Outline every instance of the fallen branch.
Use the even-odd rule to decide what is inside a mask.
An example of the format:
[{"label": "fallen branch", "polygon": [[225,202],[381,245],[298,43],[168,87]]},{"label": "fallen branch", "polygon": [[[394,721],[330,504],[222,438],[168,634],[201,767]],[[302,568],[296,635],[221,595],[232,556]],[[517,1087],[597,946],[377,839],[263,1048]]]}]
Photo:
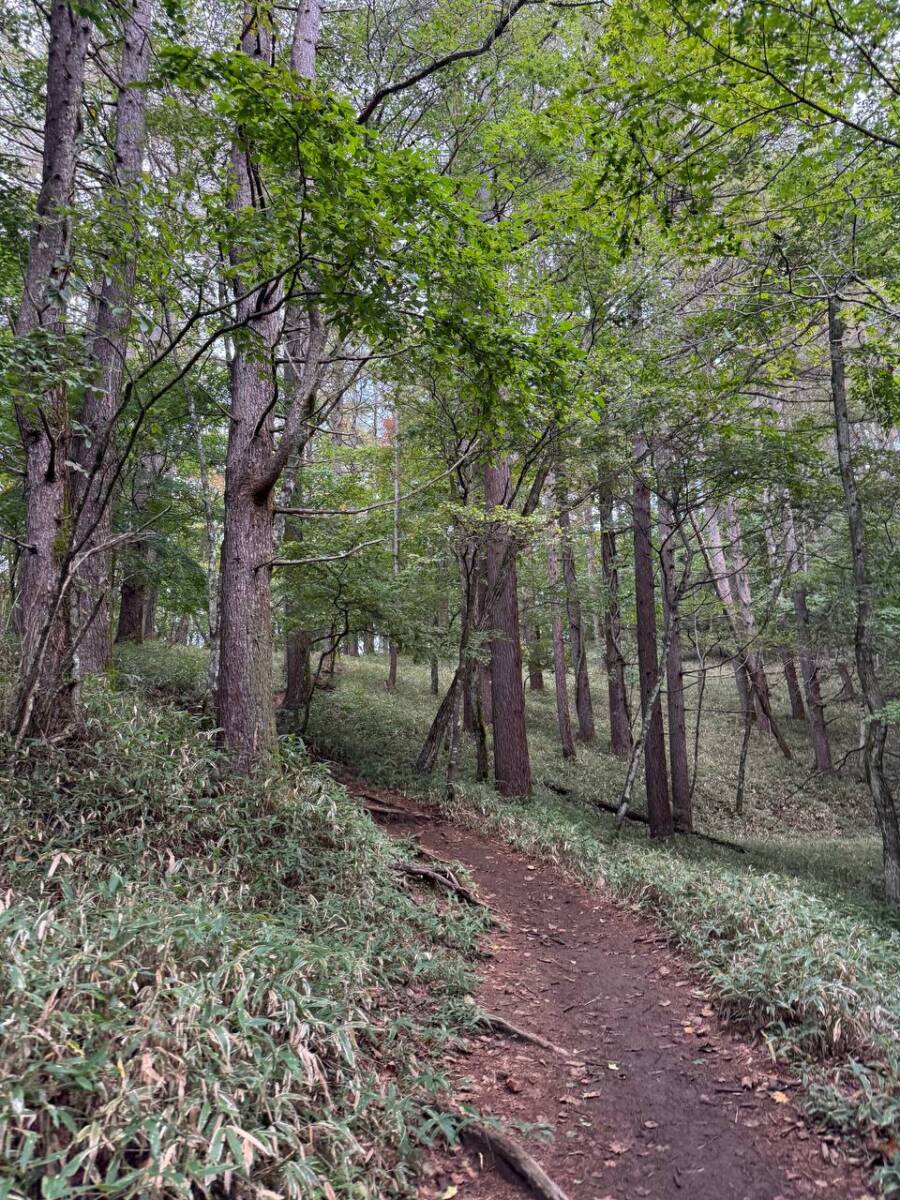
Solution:
[{"label": "fallen branch", "polygon": [[486,1154],[505,1165],[528,1189],[530,1193],[542,1200],[568,1200],[567,1194],[551,1179],[536,1160],[522,1147],[506,1135],[479,1123],[464,1126],[460,1134],[461,1139],[470,1149]]},{"label": "fallen branch", "polygon": [[[747,853],[746,848],[740,844],[696,830],[688,831],[675,831],[678,836],[694,837],[739,853]],[[597,799],[593,799],[588,802],[594,807],[618,816],[620,812],[620,806]],[[629,809],[624,814],[623,819],[647,825],[649,821],[645,814],[638,812],[634,812]],[[564,796],[574,796],[571,790],[549,782],[544,785],[556,794]]]},{"label": "fallen branch", "polygon": [[502,1034],[537,1046],[561,1057],[572,1058],[571,1052],[546,1040],[538,1035],[514,1025],[499,1015],[481,1010],[477,1015],[477,1024],[491,1032]]}]

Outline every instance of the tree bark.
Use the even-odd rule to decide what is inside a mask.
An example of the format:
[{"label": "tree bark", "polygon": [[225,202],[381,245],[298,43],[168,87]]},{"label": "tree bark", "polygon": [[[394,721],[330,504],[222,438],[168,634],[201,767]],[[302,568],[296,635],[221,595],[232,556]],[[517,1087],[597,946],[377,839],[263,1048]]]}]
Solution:
[{"label": "tree bark", "polygon": [[[491,639],[491,699],[494,735],[494,765],[495,783],[501,794],[509,796],[530,794],[531,774],[526,723],[517,593],[516,553],[512,535],[502,521],[495,521],[488,534],[487,551],[487,592],[497,597],[488,616],[489,627],[500,635]],[[509,502],[510,472],[508,460],[486,467],[485,480],[486,503],[489,513],[501,509]]]},{"label": "tree bark", "polygon": [[607,595],[607,601],[603,620],[604,628],[605,662],[607,674],[611,739],[611,750],[617,756],[629,756],[632,746],[632,741],[624,658],[621,651],[621,627],[616,540],[612,522],[612,502],[605,498],[600,505],[601,533],[601,564]]},{"label": "tree bark", "polygon": [[828,329],[831,371],[831,384],[838,462],[850,539],[850,546],[856,604],[855,651],[860,687],[868,716],[863,754],[864,768],[882,838],[886,901],[900,910],[900,822],[895,801],[890,788],[884,762],[888,727],[881,715],[884,708],[884,698],[876,669],[873,645],[873,592],[866,554],[864,517],[853,460],[846,392],[843,337],[844,327],[836,297],[830,295],[828,303]]},{"label": "tree bark", "polygon": [[561,533],[561,556],[569,630],[576,689],[576,710],[578,722],[578,740],[585,743],[593,741],[595,734],[595,726],[587,663],[587,652],[583,628],[581,607],[578,590],[574,551],[571,535],[571,522],[564,482],[557,469],[556,478],[556,497],[559,508],[558,521]]},{"label": "tree bark", "polygon": [[791,715],[793,719],[805,722],[807,718],[799,682],[793,653],[784,646],[780,651],[791,711]]},{"label": "tree bark", "polygon": [[[75,711],[75,686],[72,674],[69,597],[64,576],[70,544],[67,475],[68,442],[70,433],[67,387],[61,379],[40,396],[15,403],[15,412],[25,457],[25,549],[17,578],[17,623],[21,636],[20,684],[12,723],[18,743],[26,736],[51,736],[67,728]],[[90,20],[62,1],[51,8],[41,185],[31,231],[22,302],[14,324],[15,338],[23,343],[23,357],[54,361],[60,353],[64,316],[60,298],[68,271],[69,225],[65,210],[73,195]],[[25,388],[31,386],[25,364]],[[33,345],[25,352],[25,339]]]},{"label": "tree bark", "polygon": [[[805,586],[795,578],[792,590],[793,604],[798,635],[798,653],[806,698],[810,730],[813,746],[816,770],[823,775],[832,774],[833,768],[829,739],[821,693],[818,667],[810,637],[810,620]],[[790,504],[786,501],[784,508],[784,538],[788,573],[795,577],[799,570],[799,559],[794,522]]]},{"label": "tree bark", "polygon": [[302,629],[289,631],[286,639],[285,648],[286,686],[284,707],[288,712],[297,713],[305,710],[310,694],[312,686],[311,657],[312,638],[308,632]]},{"label": "tree bark", "polygon": [[692,832],[692,806],[688,760],[678,588],[676,583],[674,543],[675,519],[672,507],[667,498],[661,496],[659,500],[659,520],[661,540],[660,554],[662,579],[663,609],[670,632],[666,657],[666,694],[669,740],[669,760],[671,775],[672,803],[674,827],[679,832]]},{"label": "tree bark", "polygon": [[[113,206],[120,223],[122,260],[108,267],[100,291],[92,353],[96,364],[96,380],[87,390],[80,424],[87,430],[74,441],[73,457],[82,470],[73,473],[76,543],[86,548],[105,545],[111,533],[111,456],[112,426],[118,409],[126,359],[136,267],[134,247],[138,232],[132,215],[139,201],[134,194],[142,173],[145,136],[146,83],[150,58],[150,31],[154,0],[135,0],[125,18],[116,107],[113,170]],[[77,666],[80,677],[105,670],[110,657],[109,618],[110,551],[97,551],[86,561],[75,584],[73,602],[75,626],[79,640]]]},{"label": "tree bark", "polygon": [[[667,837],[673,833],[673,821],[669,798],[664,731],[658,687],[658,670],[655,591],[653,573],[653,550],[651,536],[651,498],[649,488],[640,476],[636,476],[633,493],[635,582],[638,656],[642,710],[652,704],[644,747],[645,779],[650,837]],[[641,458],[646,449],[645,444],[639,442],[637,458]]]},{"label": "tree bark", "polygon": [[563,637],[560,604],[558,593],[560,574],[556,549],[551,540],[548,550],[548,574],[551,593],[551,621],[555,692],[559,734],[563,758],[575,758],[576,750],[572,733],[568,698],[565,647]]},{"label": "tree bark", "polygon": [[582,518],[586,535],[585,550],[586,572],[589,586],[593,642],[595,647],[597,653],[602,642],[601,623],[596,593],[596,580],[597,574],[594,538],[594,525],[591,513],[591,505],[584,507]]},{"label": "tree bark", "polygon": [[759,729],[764,732],[771,732],[769,688],[761,653],[753,647],[756,639],[756,626],[746,559],[743,550],[743,539],[734,499],[729,497],[724,508],[734,567],[731,576],[732,590],[740,620],[740,631],[741,641],[747,648],[747,670],[753,682],[752,694]]},{"label": "tree bark", "polygon": [[[392,537],[392,573],[396,582],[400,572],[400,452],[398,414],[395,408],[393,428],[393,514]],[[388,691],[396,690],[399,650],[396,637],[392,635],[389,645],[389,669],[386,685]]]},{"label": "tree bark", "polygon": [[[726,561],[719,524],[718,511],[714,505],[708,505],[706,513],[706,530],[705,553],[708,558],[710,572],[714,589],[718,597],[731,633],[735,635],[733,612],[734,599],[731,584],[731,573]],[[751,690],[748,680],[748,664],[738,645],[735,653],[731,656],[741,714],[745,722],[751,706]]]},{"label": "tree bark", "polygon": [[[311,307],[305,363],[287,411],[277,448],[274,439],[274,409],[276,397],[275,348],[278,339],[280,294],[277,285],[246,291],[246,276],[252,273],[252,254],[236,243],[230,250],[232,265],[238,273],[236,319],[245,331],[231,362],[231,416],[225,468],[225,517],[221,564],[221,655],[216,712],[222,741],[230,755],[233,769],[245,773],[268,764],[275,742],[272,652],[271,576],[274,553],[273,498],[275,486],[288,461],[308,436],[308,411],[319,380],[325,334],[318,313]],[[238,135],[232,147],[233,209],[237,217],[262,202],[250,150]],[[271,60],[271,36],[263,14],[250,5],[245,10],[241,46],[247,56],[266,62]],[[298,13],[297,24],[317,16],[317,5],[307,5]],[[314,43],[318,28],[309,31]]]}]

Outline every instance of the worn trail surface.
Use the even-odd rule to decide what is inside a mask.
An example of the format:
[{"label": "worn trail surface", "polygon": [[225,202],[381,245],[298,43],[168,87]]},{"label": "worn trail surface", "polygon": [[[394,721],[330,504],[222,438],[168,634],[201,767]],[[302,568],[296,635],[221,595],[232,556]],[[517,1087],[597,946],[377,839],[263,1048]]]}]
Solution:
[{"label": "worn trail surface", "polygon": [[[545,863],[522,856],[501,842],[434,818],[425,823],[391,819],[385,828],[410,837],[441,858],[462,862],[470,871],[481,895],[507,928],[488,936],[477,1001],[482,1007],[572,1053],[562,1058],[535,1046],[492,1035],[472,1037],[450,1065],[459,1099],[509,1122],[543,1122],[553,1131],[552,1141],[513,1132],[572,1200],[788,1200],[810,1196],[858,1200],[869,1195],[862,1170],[848,1162],[840,1149],[808,1130],[791,1100],[793,1084],[764,1053],[718,1024],[703,986],[682,958],[669,949],[656,927],[599,892],[577,886]],[[422,1197],[437,1197],[456,1185],[458,1200],[513,1200],[523,1194],[519,1185],[501,1177],[492,1166],[458,1159],[436,1163],[422,1187]],[[390,805],[413,804],[398,794],[365,788],[369,801],[380,795]]]}]

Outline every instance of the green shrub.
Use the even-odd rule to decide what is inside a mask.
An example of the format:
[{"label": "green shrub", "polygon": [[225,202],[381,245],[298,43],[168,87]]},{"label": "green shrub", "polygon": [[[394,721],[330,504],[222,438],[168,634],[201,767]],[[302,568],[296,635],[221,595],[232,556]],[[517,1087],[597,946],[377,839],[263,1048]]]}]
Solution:
[{"label": "green shrub", "polygon": [[176,700],[191,706],[204,698],[207,684],[208,651],[201,648],[168,644],[157,639],[142,643],[124,643],[116,645],[111,675],[118,687],[125,689],[137,690],[143,693]]},{"label": "green shrub", "polygon": [[207,733],[192,715],[150,706],[145,698],[88,689],[85,737],[67,748],[34,744],[6,780],[0,827],[0,931],[5,951],[0,980],[0,1197],[102,1196],[385,1197],[410,1194],[412,1158],[435,1124],[428,1102],[442,1082],[430,1058],[453,1033],[446,1015],[472,985],[457,951],[471,953],[481,920],[451,904],[444,917],[399,889],[391,865],[398,852],[332,781],[287,748],[278,774],[251,782],[229,783]]}]

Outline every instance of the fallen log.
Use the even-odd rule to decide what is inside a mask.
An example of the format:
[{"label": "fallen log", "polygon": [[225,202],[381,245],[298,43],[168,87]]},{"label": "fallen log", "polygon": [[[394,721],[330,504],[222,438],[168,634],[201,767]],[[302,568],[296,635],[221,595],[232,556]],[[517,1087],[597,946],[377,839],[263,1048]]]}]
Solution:
[{"label": "fallen log", "polygon": [[[634,822],[649,825],[649,819],[645,814],[627,809],[622,814],[620,806],[597,799],[593,799],[586,802],[601,810]],[[742,854],[747,852],[745,847],[737,843],[699,831],[691,830],[689,831],[676,831],[679,835],[698,838],[713,844]],[[570,797],[575,795],[571,790],[551,782],[547,782],[545,786],[558,795]]]}]

